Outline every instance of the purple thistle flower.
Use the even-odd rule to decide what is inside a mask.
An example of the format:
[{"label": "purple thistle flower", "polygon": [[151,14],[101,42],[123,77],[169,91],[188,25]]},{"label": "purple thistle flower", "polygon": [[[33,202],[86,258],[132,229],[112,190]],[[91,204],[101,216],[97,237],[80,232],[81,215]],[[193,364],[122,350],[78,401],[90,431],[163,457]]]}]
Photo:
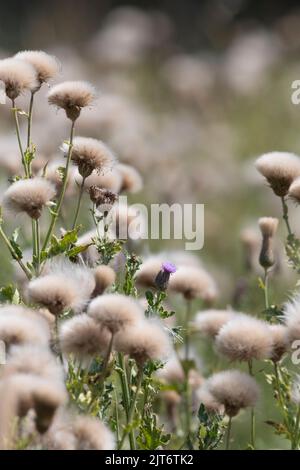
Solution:
[{"label": "purple thistle flower", "polygon": [[162,268],[157,275],[155,279],[155,284],[158,289],[163,291],[167,289],[168,284],[169,280],[171,274],[175,273],[177,269],[176,266],[169,262],[165,262],[162,264]]}]

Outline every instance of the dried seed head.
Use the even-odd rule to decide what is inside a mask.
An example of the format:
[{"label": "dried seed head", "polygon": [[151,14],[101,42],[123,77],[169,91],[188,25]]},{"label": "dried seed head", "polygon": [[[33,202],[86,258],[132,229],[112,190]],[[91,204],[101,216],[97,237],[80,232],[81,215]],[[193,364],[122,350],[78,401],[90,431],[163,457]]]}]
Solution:
[{"label": "dried seed head", "polygon": [[283,314],[284,322],[287,327],[288,338],[291,345],[295,341],[300,340],[300,294],[298,291],[291,300],[284,305]]},{"label": "dried seed head", "polygon": [[199,404],[203,404],[204,405],[207,412],[210,413],[223,414],[224,412],[224,407],[208,389],[208,388],[205,382],[196,392],[196,397]]},{"label": "dried seed head", "polygon": [[8,349],[15,345],[32,344],[44,346],[48,344],[50,337],[50,332],[47,323],[40,317],[29,309],[28,310],[20,307],[5,306],[5,307],[0,308],[0,338],[5,344]]},{"label": "dried seed head", "polygon": [[[106,173],[101,174],[96,170],[93,171],[90,176],[85,179],[85,183],[84,185],[88,191],[91,186],[95,186],[103,189],[107,189],[114,193],[118,194],[120,191],[122,183],[122,178],[120,172],[116,169],[116,165],[109,171],[104,172]],[[81,178],[79,174],[78,182],[81,183]]]},{"label": "dried seed head", "polygon": [[15,55],[15,58],[24,61],[34,67],[37,75],[37,79],[39,83],[38,88],[44,83],[55,77],[58,73],[60,69],[60,65],[58,61],[54,56],[50,55],[43,51],[26,50],[20,52]]},{"label": "dried seed head", "polygon": [[34,67],[28,63],[16,58],[9,58],[0,61],[0,81],[4,82],[6,94],[11,100],[15,100],[19,95],[28,90],[32,91],[36,89],[38,85],[36,74]]},{"label": "dried seed head", "polygon": [[139,366],[143,365],[147,360],[162,360],[167,359],[171,352],[171,345],[169,336],[159,324],[150,320],[145,320],[136,325],[127,327],[116,335],[115,342],[115,349],[118,351],[128,355],[136,361]]},{"label": "dried seed head", "polygon": [[143,183],[142,178],[138,171],[133,167],[131,165],[125,164],[117,164],[116,166],[116,170],[120,172],[122,179],[122,185],[120,191],[125,192],[131,193],[135,193],[141,190],[143,186]]},{"label": "dried seed head", "polygon": [[225,370],[227,371],[220,372],[213,375],[207,380],[205,386],[207,389],[219,403],[225,407],[225,412],[228,416],[233,417],[237,415],[241,409],[249,407],[254,407],[259,397],[259,388],[255,380],[249,375],[237,370]]},{"label": "dried seed head", "polygon": [[49,349],[44,346],[33,344],[29,344],[25,344],[20,346],[13,346],[10,350],[8,359],[2,375],[4,377],[14,374],[21,373],[26,373],[36,375],[51,380],[63,383],[63,372],[61,367],[58,363],[55,356],[51,353]]},{"label": "dried seed head", "polygon": [[236,312],[228,310],[217,310],[211,309],[209,310],[201,311],[196,314],[195,320],[193,324],[194,329],[212,338],[214,338],[219,332],[223,325],[234,318],[236,314]]},{"label": "dried seed head", "polygon": [[[64,168],[62,161],[56,161],[51,162],[47,165],[45,177],[48,180],[52,183],[56,190],[56,196],[59,195],[63,185],[63,173],[62,168]],[[69,197],[73,196],[77,188],[75,180],[76,171],[75,167],[70,167],[68,173],[69,176],[67,180],[67,184],[66,188],[65,197]]]},{"label": "dried seed head", "polygon": [[258,220],[259,227],[261,231],[263,237],[273,237],[277,231],[278,225],[279,222],[277,218],[269,217],[263,217]]},{"label": "dried seed head", "polygon": [[259,360],[269,358],[272,352],[272,337],[270,333],[269,326],[266,322],[246,315],[237,315],[237,316],[225,324],[220,330],[216,338],[216,346],[218,351],[232,361],[250,361],[254,359]]},{"label": "dried seed head", "polygon": [[298,176],[291,184],[289,188],[288,195],[292,200],[298,204],[300,203],[300,177]]},{"label": "dried seed head", "polygon": [[128,297],[128,296],[116,294],[106,294],[96,298],[89,304],[88,313],[102,328],[105,328],[114,334],[121,330],[122,332],[125,327],[132,326],[144,319],[143,311],[139,303],[133,299]]},{"label": "dried seed head", "polygon": [[48,98],[49,104],[56,106],[65,110],[67,117],[73,121],[75,121],[79,116],[82,108],[86,107],[92,104],[95,98],[95,91],[92,85],[87,82],[81,81],[67,81],[52,87],[48,94]]},{"label": "dried seed head", "polygon": [[[102,174],[111,169],[115,161],[115,157],[109,148],[101,141],[93,138],[79,137],[75,137],[73,141],[71,160],[78,166],[78,170],[81,176],[85,178],[91,175],[94,170]],[[67,153],[69,149],[69,145],[65,143],[63,147],[64,152]]]},{"label": "dried seed head", "polygon": [[6,209],[13,214],[26,213],[33,219],[37,219],[41,216],[43,208],[48,204],[55,195],[55,188],[51,183],[44,178],[36,177],[35,178],[16,181],[8,188],[4,195],[3,204]]},{"label": "dried seed head", "polygon": [[271,357],[270,357],[272,361],[277,362],[281,360],[283,355],[288,351],[289,347],[288,330],[286,326],[279,324],[269,326],[271,334],[273,346],[272,350]]},{"label": "dried seed head", "polygon": [[146,288],[152,287],[154,288],[156,287],[155,282],[156,277],[161,268],[163,262],[163,258],[159,256],[152,256],[147,259],[143,261],[138,270],[136,276],[136,281],[137,285]]},{"label": "dried seed head", "polygon": [[164,382],[171,384],[175,384],[182,383],[184,382],[185,376],[184,371],[181,364],[176,355],[171,355],[165,363],[163,367],[157,371],[157,377]]},{"label": "dried seed head", "polygon": [[100,266],[95,267],[94,274],[96,285],[95,289],[93,293],[93,296],[97,296],[103,294],[104,291],[114,283],[116,278],[116,274],[114,270],[110,267],[105,265],[100,265]]},{"label": "dried seed head", "polygon": [[215,300],[217,296],[217,290],[215,282],[211,276],[202,268],[181,266],[170,279],[169,286],[169,290],[183,295],[185,299],[190,300],[200,298],[209,303]]},{"label": "dried seed head", "polygon": [[82,360],[94,357],[100,354],[104,351],[106,351],[110,340],[110,335],[107,330],[101,329],[97,323],[92,318],[85,314],[81,314],[63,322],[60,329],[59,338],[62,352],[67,355],[72,354],[77,360]]},{"label": "dried seed head", "polygon": [[98,209],[100,207],[101,212],[108,212],[112,209],[111,208],[115,203],[118,199],[118,195],[106,189],[102,189],[96,186],[91,186],[89,189],[89,193],[91,201],[95,204]]},{"label": "dried seed head", "polygon": [[262,155],[257,159],[255,164],[258,171],[266,178],[272,189],[277,196],[283,197],[287,195],[290,186],[294,179],[300,176],[300,160],[298,156],[294,154],[286,152],[271,152]]},{"label": "dried seed head", "polygon": [[69,415],[71,416],[63,416],[56,419],[47,434],[45,442],[47,449],[54,450],[113,450],[115,447],[115,442],[114,437],[110,430],[101,421],[96,418],[81,415],[75,416]]},{"label": "dried seed head", "polygon": [[248,271],[254,271],[256,266],[258,255],[260,248],[260,241],[261,243],[259,232],[251,228],[246,228],[241,232],[240,237],[244,250],[245,262],[245,266]]},{"label": "dried seed head", "polygon": [[95,281],[92,272],[88,269],[84,267],[70,263],[62,262],[52,266],[49,273],[39,277],[31,281],[28,286],[28,297],[33,302],[48,308],[51,313],[55,315],[59,315],[65,311],[71,309],[76,312],[80,311],[89,299],[95,287]]}]

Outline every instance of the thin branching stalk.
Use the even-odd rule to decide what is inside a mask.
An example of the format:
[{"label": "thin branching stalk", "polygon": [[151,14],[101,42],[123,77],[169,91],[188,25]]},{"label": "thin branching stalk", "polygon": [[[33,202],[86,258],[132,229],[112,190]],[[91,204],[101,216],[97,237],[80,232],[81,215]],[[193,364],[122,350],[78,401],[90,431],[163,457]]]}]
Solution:
[{"label": "thin branching stalk", "polygon": [[189,321],[191,313],[192,302],[188,299],[186,305],[186,310],[184,320],[184,325],[183,325],[185,333],[184,342],[184,372],[185,376],[184,391],[184,402],[185,424],[185,433],[186,441],[189,441],[191,422],[191,411],[189,378],[189,350],[190,346],[189,325]]},{"label": "thin branching stalk", "polygon": [[[250,433],[250,443],[252,448],[255,449],[255,412],[254,407],[251,408]],[[253,370],[252,360],[249,360],[248,363],[249,374],[253,377],[254,377]]]},{"label": "thin branching stalk", "polygon": [[20,267],[26,275],[29,280],[32,278],[32,274],[28,267],[26,266],[18,256],[15,251],[9,239],[8,239],[0,224],[0,236],[3,240],[9,251],[10,251],[11,255],[15,261],[17,261]]},{"label": "thin branching stalk", "polygon": [[27,150],[30,149],[31,141],[31,134],[32,122],[33,112],[34,96],[35,92],[31,92],[30,102],[29,104],[28,119],[27,138]]},{"label": "thin branching stalk", "polygon": [[288,234],[288,235],[292,235],[292,231],[290,226],[288,214],[288,207],[287,205],[284,197],[281,197],[283,213],[283,218],[285,222],[287,228]]},{"label": "thin branching stalk", "polygon": [[[141,386],[143,379],[143,367],[141,364],[138,368],[138,370],[136,388],[130,404],[130,406],[128,416],[127,426],[123,433],[120,446],[121,444],[121,447],[123,443],[128,432],[132,426],[132,422],[134,417],[135,409],[137,402],[138,396]],[[135,438],[131,450],[136,450],[136,447]],[[134,433],[133,429],[131,432]]]},{"label": "thin branching stalk", "polygon": [[[129,417],[130,397],[128,381],[125,362],[124,357],[122,353],[118,353],[118,365],[120,370],[119,375],[121,384],[122,396],[123,405],[125,410],[126,420],[127,425],[128,423]],[[135,448],[135,437],[132,429],[129,433],[130,449]],[[119,449],[122,449],[124,442],[125,437],[119,444]]]},{"label": "thin branching stalk", "polygon": [[72,121],[69,144],[66,166],[65,167],[63,179],[63,183],[59,198],[55,208],[52,213],[52,217],[50,225],[43,245],[42,250],[43,251],[45,250],[51,237],[61,210],[61,207],[63,202],[67,184],[68,177],[68,173],[71,160],[73,143],[75,123],[75,121]]},{"label": "thin branching stalk", "polygon": [[292,442],[291,444],[291,448],[292,450],[296,450],[298,448],[299,440],[299,435],[300,417],[300,406],[299,404],[297,412],[295,425],[294,429]]},{"label": "thin branching stalk", "polygon": [[230,445],[230,441],[232,425],[232,418],[230,415],[227,428],[226,437],[226,444],[225,449],[228,450],[229,450]]},{"label": "thin branching stalk", "polygon": [[81,204],[82,198],[84,191],[84,187],[86,178],[83,177],[82,180],[80,187],[78,199],[76,209],[73,223],[72,228],[72,230],[75,229],[79,213]]},{"label": "thin branching stalk", "polygon": [[265,269],[264,274],[264,291],[265,305],[265,309],[268,310],[269,308],[269,294],[268,290],[269,286],[269,273],[268,269]]},{"label": "thin branching stalk", "polygon": [[16,108],[14,99],[13,101],[12,99],[12,110],[14,118],[15,126],[19,148],[25,173],[26,178],[29,178],[29,172],[28,167],[26,162],[21,139],[19,122],[18,117],[18,108]]},{"label": "thin branching stalk", "polygon": [[101,374],[99,380],[99,386],[100,394],[102,394],[104,386],[104,384],[107,373],[109,361],[113,347],[114,335],[112,332],[110,341],[105,355],[103,363],[102,368]]}]

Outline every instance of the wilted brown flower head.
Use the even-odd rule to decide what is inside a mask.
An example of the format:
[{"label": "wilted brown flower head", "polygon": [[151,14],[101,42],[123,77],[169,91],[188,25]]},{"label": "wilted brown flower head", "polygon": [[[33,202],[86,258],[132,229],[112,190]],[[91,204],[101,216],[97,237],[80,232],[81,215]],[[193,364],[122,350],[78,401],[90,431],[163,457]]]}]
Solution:
[{"label": "wilted brown flower head", "polygon": [[106,189],[103,189],[96,186],[91,186],[89,189],[89,193],[91,201],[96,205],[96,207],[101,209],[101,212],[108,212],[118,199],[118,195]]}]

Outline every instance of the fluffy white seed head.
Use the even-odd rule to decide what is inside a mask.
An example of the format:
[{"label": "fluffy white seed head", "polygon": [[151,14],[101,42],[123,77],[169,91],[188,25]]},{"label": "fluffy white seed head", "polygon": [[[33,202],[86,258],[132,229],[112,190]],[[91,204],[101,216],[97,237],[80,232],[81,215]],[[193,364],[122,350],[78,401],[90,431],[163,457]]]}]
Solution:
[{"label": "fluffy white seed head", "polygon": [[155,288],[155,279],[157,275],[161,269],[162,264],[164,260],[161,256],[152,256],[147,259],[143,261],[138,270],[136,276],[136,283],[140,286],[146,288],[151,288],[151,287]]},{"label": "fluffy white seed head", "polygon": [[237,415],[241,409],[255,406],[259,397],[259,388],[255,380],[248,374],[235,370],[225,370],[227,371],[220,372],[213,375],[207,380],[205,386],[207,389],[220,404],[224,406],[225,412],[228,416],[233,417]]},{"label": "fluffy white seed head", "polygon": [[27,213],[32,219],[37,219],[41,216],[43,208],[48,204],[55,195],[55,189],[51,182],[50,182],[44,178],[36,177],[35,178],[16,181],[8,188],[4,195],[3,204],[5,209],[13,214]]},{"label": "fluffy white seed head", "polygon": [[169,290],[183,295],[185,299],[190,300],[200,298],[209,303],[215,300],[217,296],[217,288],[214,280],[209,273],[202,268],[198,268],[190,266],[181,266],[171,277],[169,283]]},{"label": "fluffy white seed head", "polygon": [[96,356],[107,350],[110,339],[110,335],[105,329],[101,329],[97,323],[91,317],[86,314],[81,314],[63,322],[60,329],[59,335],[59,339],[62,352],[66,355],[72,355],[79,360],[91,358]]},{"label": "fluffy white seed head", "polygon": [[196,392],[196,398],[200,406],[201,402],[205,407],[205,408],[208,413],[212,413],[223,414],[224,412],[224,407],[209,390],[207,385],[205,382]]},{"label": "fluffy white seed head", "polygon": [[128,355],[136,361],[140,365],[144,364],[147,360],[165,360],[171,354],[171,345],[169,336],[159,324],[150,320],[145,320],[136,325],[127,327],[116,335],[115,342],[115,346],[116,350]]},{"label": "fluffy white seed head", "polygon": [[298,291],[291,300],[284,305],[283,314],[284,322],[287,328],[288,337],[291,344],[293,341],[300,340],[300,294]]},{"label": "fluffy white seed head", "polygon": [[197,313],[193,324],[193,328],[197,331],[203,333],[203,334],[213,338],[218,334],[222,326],[235,317],[236,314],[237,313],[229,310],[219,310],[211,309],[209,310],[201,311]]},{"label": "fluffy white seed head", "polygon": [[35,50],[26,50],[17,53],[14,57],[32,65],[36,71],[39,86],[53,78],[58,74],[60,69],[60,65],[58,61],[54,56],[50,55],[43,51]]},{"label": "fluffy white seed head", "polygon": [[52,87],[48,94],[48,98],[49,104],[56,106],[65,110],[67,117],[73,121],[75,121],[79,116],[82,108],[86,107],[92,104],[95,98],[95,91],[93,86],[87,82],[81,81],[66,81]]},{"label": "fluffy white seed head", "polygon": [[267,180],[275,194],[281,197],[287,195],[290,186],[294,179],[300,176],[300,158],[294,154],[286,152],[272,152],[261,155],[257,160],[255,164],[257,169]]},{"label": "fluffy white seed head", "polygon": [[5,84],[6,94],[11,100],[15,100],[19,95],[28,90],[33,91],[38,87],[38,83],[35,69],[32,65],[21,60],[16,58],[9,58],[0,61],[0,80]]},{"label": "fluffy white seed head", "polygon": [[121,191],[131,193],[135,193],[141,190],[143,186],[143,182],[142,178],[140,174],[135,168],[130,165],[126,164],[118,164],[117,163],[116,168],[121,174],[122,178],[122,182]]},{"label": "fluffy white seed head", "polygon": [[299,204],[300,202],[300,177],[298,176],[291,184],[289,188],[288,194],[289,198],[293,200],[296,204]]},{"label": "fluffy white seed head", "polygon": [[164,382],[168,383],[169,384],[174,384],[183,383],[185,378],[184,371],[176,355],[171,355],[165,363],[163,367],[157,371],[157,377]]},{"label": "fluffy white seed head", "polygon": [[263,217],[258,220],[259,227],[263,236],[266,237],[273,237],[275,234],[277,230],[279,221],[277,218],[269,217]]},{"label": "fluffy white seed head", "polygon": [[[108,146],[101,141],[93,138],[81,137],[75,137],[73,141],[71,160],[78,166],[79,173],[83,177],[89,177],[94,170],[102,174],[111,169],[115,161],[115,158]],[[64,144],[63,147],[64,152],[67,153],[69,148],[68,144]]]},{"label": "fluffy white seed head", "polygon": [[56,358],[47,347],[39,345],[26,343],[26,344],[19,346],[13,346],[10,350],[8,359],[5,368],[3,368],[2,378],[13,374],[22,373],[26,373],[36,375],[51,380],[63,383],[63,371]]},{"label": "fluffy white seed head", "polygon": [[130,326],[134,326],[137,323],[143,320],[144,316],[143,311],[139,303],[133,299],[127,296],[118,294],[106,294],[96,297],[90,304],[88,310],[88,314],[95,320],[97,324],[114,334],[121,330],[121,331]]},{"label": "fluffy white seed head", "polygon": [[266,322],[246,315],[237,315],[236,317],[225,324],[220,330],[216,338],[216,345],[218,352],[225,356],[232,361],[246,361],[265,359],[270,357],[272,350],[272,337],[270,333],[269,326]]},{"label": "fluffy white seed head", "polygon": [[109,266],[105,265],[98,265],[94,270],[94,274],[96,285],[93,295],[96,296],[103,294],[103,292],[115,282],[116,278],[116,274],[114,270]]},{"label": "fluffy white seed head", "polygon": [[31,302],[44,306],[49,309],[52,314],[59,315],[66,310],[71,309],[76,312],[80,311],[88,301],[95,287],[95,281],[92,273],[88,268],[70,263],[62,262],[58,262],[51,267],[48,273],[30,281],[28,285],[28,296]]},{"label": "fluffy white seed head", "polygon": [[[100,173],[96,170],[93,171],[90,176],[85,179],[85,185],[84,183],[85,188],[89,189],[92,185],[103,189],[107,189],[117,194],[120,192],[122,185],[122,177],[119,171],[117,170],[115,165],[111,170]],[[80,175],[77,182],[80,184],[82,180],[82,178]]]},{"label": "fluffy white seed head", "polygon": [[283,355],[287,352],[289,348],[288,328],[284,325],[279,324],[269,325],[269,328],[271,333],[272,341],[272,346],[271,359],[275,362],[280,361]]},{"label": "fluffy white seed head", "polygon": [[56,418],[47,435],[45,442],[47,449],[54,450],[113,450],[115,447],[115,440],[111,431],[99,419],[87,416],[79,415],[77,416],[67,415]]}]

